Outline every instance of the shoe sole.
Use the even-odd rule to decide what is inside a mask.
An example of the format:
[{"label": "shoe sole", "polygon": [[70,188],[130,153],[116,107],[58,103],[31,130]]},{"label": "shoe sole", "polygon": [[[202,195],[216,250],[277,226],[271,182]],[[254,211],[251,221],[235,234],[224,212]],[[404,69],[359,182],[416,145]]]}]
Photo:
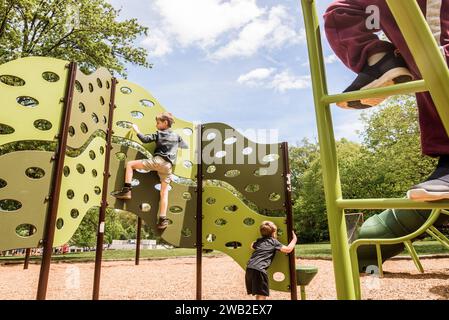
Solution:
[{"label": "shoe sole", "polygon": [[117,199],[126,200],[130,200],[133,198],[130,196],[123,196],[111,195]]},{"label": "shoe sole", "polygon": [[407,193],[407,198],[414,201],[420,201],[424,202],[431,201],[435,201],[449,199],[449,192],[430,192],[424,189],[412,189],[414,190],[409,190]]},{"label": "shoe sole", "polygon": [[[396,68],[388,71],[380,78],[372,82],[359,90],[365,90],[377,88],[381,88],[391,86],[397,84],[409,82],[415,78],[413,76],[407,68],[401,68]],[[377,106],[390,96],[385,96],[387,97],[382,97],[363,99],[360,100],[360,104],[366,107],[357,108],[349,105],[351,101],[340,102],[336,105],[342,108],[354,110],[361,109],[365,109],[371,107]]]},{"label": "shoe sole", "polygon": [[133,198],[129,197],[116,197],[118,196],[114,197],[117,199],[126,200],[130,200]]}]

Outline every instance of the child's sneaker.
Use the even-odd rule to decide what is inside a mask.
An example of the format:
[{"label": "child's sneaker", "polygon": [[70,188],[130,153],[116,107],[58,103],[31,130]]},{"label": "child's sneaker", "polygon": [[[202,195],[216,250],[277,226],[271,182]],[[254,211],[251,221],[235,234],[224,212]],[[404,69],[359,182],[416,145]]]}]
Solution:
[{"label": "child's sneaker", "polygon": [[419,201],[435,201],[440,200],[449,199],[449,157],[441,157],[438,165],[435,171],[426,181],[422,183],[412,187],[407,193],[407,197],[412,200]]},{"label": "child's sneaker", "polygon": [[131,192],[132,188],[124,186],[120,191],[115,191],[111,193],[111,195],[118,199],[129,200],[131,199]]},{"label": "child's sneaker", "polygon": [[[405,60],[403,59],[398,50],[395,50],[387,53],[379,62],[371,66],[367,64],[355,80],[343,93],[391,86],[391,85],[412,81],[414,78],[407,67]],[[366,109],[377,105],[384,101],[387,97],[380,97],[378,98],[372,98],[350,101],[345,101],[337,103],[338,106],[347,109]]]},{"label": "child's sneaker", "polygon": [[165,217],[160,217],[157,226],[158,229],[163,229],[167,228],[167,227],[169,224],[169,219]]}]

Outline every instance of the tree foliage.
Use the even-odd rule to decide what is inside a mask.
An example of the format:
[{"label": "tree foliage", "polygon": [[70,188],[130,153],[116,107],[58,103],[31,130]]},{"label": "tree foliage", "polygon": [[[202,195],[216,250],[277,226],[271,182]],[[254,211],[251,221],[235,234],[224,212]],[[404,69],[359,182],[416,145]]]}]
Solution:
[{"label": "tree foliage", "polygon": [[[362,144],[353,143],[344,139],[337,142],[337,148],[343,195],[347,199],[364,198],[396,198],[404,197],[408,188],[426,179],[436,166],[435,159],[421,155],[420,136],[415,99],[408,96],[402,96],[388,100],[386,106],[363,114],[361,118],[366,126],[361,134]],[[291,148],[290,155],[292,166],[295,205],[294,210],[296,226],[301,242],[329,241],[324,191],[318,145],[304,140],[299,146]],[[374,211],[365,211],[369,215]]]},{"label": "tree foliage", "polygon": [[90,72],[101,66],[105,67],[122,75],[127,74],[123,63],[128,62],[146,67],[152,66],[147,62],[147,51],[143,48],[134,46],[135,39],[142,35],[147,35],[148,29],[140,24],[134,19],[119,21],[118,17],[121,11],[115,9],[105,0],[0,0],[0,63],[28,56],[39,56],[52,57],[79,62],[83,71]]}]

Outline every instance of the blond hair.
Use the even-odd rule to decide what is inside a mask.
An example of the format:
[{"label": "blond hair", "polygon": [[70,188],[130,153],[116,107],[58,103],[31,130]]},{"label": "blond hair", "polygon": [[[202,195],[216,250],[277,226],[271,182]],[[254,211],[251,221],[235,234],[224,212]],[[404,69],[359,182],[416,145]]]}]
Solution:
[{"label": "blond hair", "polygon": [[263,237],[268,237],[275,236],[275,232],[277,232],[277,227],[273,222],[269,221],[263,221],[261,225],[260,226],[260,232]]},{"label": "blond hair", "polygon": [[175,121],[174,120],[173,114],[169,112],[164,112],[155,117],[157,121],[167,121],[168,126],[170,129]]}]

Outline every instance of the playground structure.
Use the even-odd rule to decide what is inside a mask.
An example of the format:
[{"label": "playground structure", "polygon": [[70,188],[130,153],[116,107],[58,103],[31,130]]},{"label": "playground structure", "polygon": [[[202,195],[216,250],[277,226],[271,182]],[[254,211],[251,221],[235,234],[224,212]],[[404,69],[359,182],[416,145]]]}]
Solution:
[{"label": "playground structure", "polygon": [[[88,209],[99,208],[98,239],[93,299],[99,298],[104,221],[107,208],[135,213],[139,218],[139,228],[142,220],[155,232],[159,192],[148,192],[148,188],[158,189],[158,178],[155,173],[135,172],[132,201],[114,199],[109,192],[123,186],[125,161],[151,157],[153,145],[142,145],[130,130],[130,123],[137,123],[143,132],[154,132],[154,116],[164,110],[157,100],[144,89],[126,80],[116,80],[106,69],[100,69],[90,76],[78,71],[76,63],[48,58],[24,58],[0,66],[0,90],[5,108],[0,124],[0,250],[44,247],[37,298],[45,300],[52,248],[66,243],[74,233]],[[382,262],[400,252],[405,245],[419,270],[423,270],[412,244],[413,239],[427,233],[449,248],[449,241],[434,227],[447,220],[449,202],[421,203],[403,199],[342,199],[330,104],[345,100],[429,91],[447,131],[449,132],[449,115],[444,106],[449,99],[449,70],[416,2],[405,0],[387,1],[423,75],[423,79],[386,88],[332,95],[328,95],[318,19],[314,0],[302,0],[311,68],[336,286],[338,299],[361,299],[359,271],[376,263],[382,276]],[[276,212],[276,217],[270,217],[280,228],[280,241],[286,243],[291,237],[292,221],[288,148],[287,143],[266,145],[254,143],[227,125],[216,123],[195,125],[177,118],[173,129],[189,143],[189,149],[179,151],[178,158],[182,160],[175,168],[176,179],[169,194],[169,212],[170,226],[160,236],[167,242],[177,247],[197,249],[197,299],[201,299],[201,254],[203,249],[219,250],[229,255],[243,268],[250,253],[249,245],[258,235],[258,224],[266,219],[265,212]],[[296,277],[294,252],[289,255],[278,254],[269,272],[271,289],[290,292],[292,299],[296,299]],[[367,220],[353,243],[348,242],[344,212],[349,209],[389,209],[381,215]],[[308,282],[305,278],[297,282],[302,286]],[[231,162],[224,161],[231,154]],[[273,164],[277,170],[269,170]]]},{"label": "playground structure", "polygon": [[[97,208],[99,213],[93,299],[99,299],[102,254],[106,209],[132,212],[139,216],[139,228],[142,220],[166,242],[176,247],[197,249],[197,299],[201,299],[201,265],[202,249],[219,250],[229,255],[244,269],[251,252],[250,245],[259,235],[259,225],[264,220],[272,220],[279,228],[279,241],[286,243],[291,240],[293,228],[290,178],[287,143],[265,145],[251,141],[229,126],[219,123],[211,123],[198,125],[176,118],[173,128],[189,145],[189,149],[179,149],[178,163],[174,168],[175,179],[170,187],[168,216],[171,224],[161,233],[156,227],[159,198],[159,178],[155,172],[137,171],[134,176],[133,200],[125,201],[114,198],[109,194],[123,185],[126,161],[151,157],[155,144],[142,144],[129,128],[132,123],[137,123],[143,132],[155,132],[155,116],[164,111],[158,101],[144,89],[126,80],[117,80],[103,67],[88,76],[79,70],[76,63],[50,58],[30,57],[12,61],[0,66],[0,89],[4,111],[0,123],[0,209],[0,250],[43,247],[43,251],[37,299],[45,299],[50,268],[52,249],[69,241],[89,209]],[[296,299],[296,276],[294,252],[288,255],[277,254],[269,271],[270,289],[291,292],[291,299]],[[263,212],[275,213],[269,219]]]},{"label": "playground structure", "polygon": [[[330,104],[345,101],[429,91],[435,103],[439,116],[449,134],[449,112],[447,112],[449,73],[446,62],[441,54],[437,43],[416,1],[402,0],[386,0],[407,42],[424,79],[379,89],[372,89],[333,95],[328,94],[320,31],[319,21],[314,0],[301,0],[306,30],[320,147],[329,228],[338,299],[361,299],[359,271],[359,255],[363,258],[362,265],[370,264],[376,261],[382,276],[382,264],[384,260],[398,253],[398,246],[405,245],[418,268],[422,269],[411,241],[426,232],[449,248],[449,241],[433,225],[447,219],[439,214],[449,214],[444,208],[449,208],[449,201],[420,203],[405,199],[343,199],[342,194]],[[367,237],[348,244],[344,214],[347,209],[390,209],[379,216],[367,221],[361,236]],[[370,227],[376,227],[387,219],[396,221],[388,224],[397,228],[392,233],[381,229],[371,232]],[[407,222],[405,229],[400,223]],[[424,213],[417,212],[420,208]]]}]

